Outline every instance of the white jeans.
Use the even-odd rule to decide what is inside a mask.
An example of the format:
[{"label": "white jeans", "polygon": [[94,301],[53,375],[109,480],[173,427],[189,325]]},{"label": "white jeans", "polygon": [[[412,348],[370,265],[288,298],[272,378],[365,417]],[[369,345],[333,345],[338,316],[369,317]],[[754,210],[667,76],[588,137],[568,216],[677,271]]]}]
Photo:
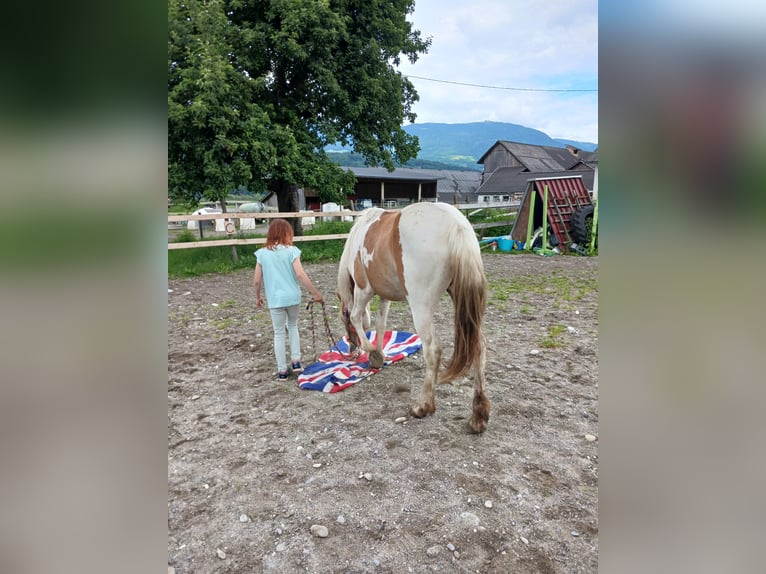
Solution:
[{"label": "white jeans", "polygon": [[281,373],[287,370],[285,330],[286,325],[290,348],[290,357],[293,362],[300,361],[301,352],[300,349],[300,339],[298,327],[298,321],[300,304],[288,307],[271,308],[270,312],[272,320],[274,332],[274,350],[277,362],[278,369]]}]

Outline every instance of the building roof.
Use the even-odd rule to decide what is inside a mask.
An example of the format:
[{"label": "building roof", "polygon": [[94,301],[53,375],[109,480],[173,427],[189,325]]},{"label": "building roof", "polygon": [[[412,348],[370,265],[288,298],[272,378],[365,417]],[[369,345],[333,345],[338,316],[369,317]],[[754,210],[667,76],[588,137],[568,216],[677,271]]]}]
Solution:
[{"label": "building roof", "polygon": [[464,199],[474,195],[481,184],[482,176],[482,172],[470,171],[448,170],[429,170],[439,177],[437,181],[437,193],[441,201],[450,201],[455,197]]},{"label": "building roof", "polygon": [[346,167],[345,169],[351,170],[358,179],[394,180],[417,181],[425,182],[426,181],[434,181],[439,178],[434,177],[428,170],[422,170],[407,168],[397,168],[390,172],[386,169],[381,167]]},{"label": "building roof", "polygon": [[494,171],[477,191],[478,195],[497,195],[515,193],[524,193],[530,180],[546,178],[553,178],[581,176],[585,187],[591,190],[593,186],[594,174],[593,170],[573,170],[530,172],[520,167],[503,167]]},{"label": "building roof", "polygon": [[401,181],[437,182],[437,195],[441,201],[447,201],[455,195],[459,197],[468,195],[475,194],[481,183],[482,173],[477,171],[397,168],[391,173],[384,168],[358,167],[348,167],[358,179],[394,180]]},{"label": "building roof", "polygon": [[[529,172],[559,171],[568,170],[580,161],[580,158],[568,149],[548,146],[543,146],[499,140],[484,153],[477,163],[483,164],[485,159],[498,145],[503,147],[519,161]],[[578,150],[578,154],[584,153]]]}]

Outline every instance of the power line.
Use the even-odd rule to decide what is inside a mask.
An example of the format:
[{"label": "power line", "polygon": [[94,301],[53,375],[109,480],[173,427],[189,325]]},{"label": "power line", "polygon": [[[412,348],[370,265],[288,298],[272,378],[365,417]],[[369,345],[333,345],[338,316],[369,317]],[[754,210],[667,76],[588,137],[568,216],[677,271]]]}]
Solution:
[{"label": "power line", "polygon": [[525,88],[486,85],[437,79],[405,74],[404,77],[436,82],[457,85],[492,89],[518,91],[537,92],[597,92],[597,89],[547,89]]}]

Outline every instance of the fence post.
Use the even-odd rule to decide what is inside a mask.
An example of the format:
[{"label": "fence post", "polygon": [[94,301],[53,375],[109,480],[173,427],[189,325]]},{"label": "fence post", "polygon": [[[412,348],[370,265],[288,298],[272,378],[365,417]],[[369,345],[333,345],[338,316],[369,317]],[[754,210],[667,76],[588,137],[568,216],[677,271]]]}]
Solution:
[{"label": "fence post", "polygon": [[532,247],[530,244],[532,233],[534,221],[534,215],[535,203],[537,192],[533,186],[531,190],[530,199],[528,221],[527,228],[527,232],[525,244],[525,249],[531,251]]},{"label": "fence post", "polygon": [[543,222],[542,226],[543,230],[542,237],[542,247],[543,251],[547,250],[548,246],[547,241],[547,222],[548,193],[548,188],[547,184],[544,185],[543,204]]},{"label": "fence post", "polygon": [[595,248],[596,239],[598,232],[598,199],[597,196],[594,205],[594,211],[592,220],[591,235],[590,242],[588,250],[590,254],[594,254]]}]

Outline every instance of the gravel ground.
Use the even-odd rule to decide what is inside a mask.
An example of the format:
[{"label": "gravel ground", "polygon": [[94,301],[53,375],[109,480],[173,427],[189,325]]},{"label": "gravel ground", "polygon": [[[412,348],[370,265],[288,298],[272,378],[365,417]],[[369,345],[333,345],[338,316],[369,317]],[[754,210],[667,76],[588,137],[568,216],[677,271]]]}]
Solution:
[{"label": "gravel ground", "polygon": [[[295,377],[277,382],[269,312],[255,309],[251,271],[168,281],[168,566],[177,573],[312,572],[320,573],[409,572],[545,573],[596,572],[598,556],[598,259],[558,256],[483,254],[491,294],[485,325],[487,344],[487,394],[492,404],[488,429],[482,436],[467,433],[473,391],[469,379],[437,387],[436,414],[421,420],[408,417],[408,408],[417,395],[425,369],[420,352],[338,394],[298,390]],[[337,264],[304,265],[329,302],[334,304]],[[445,294],[436,318],[446,360],[452,352],[452,307]],[[305,365],[330,345],[322,338],[313,349],[310,312],[301,311],[301,331]],[[392,303],[388,329],[414,331],[407,304]],[[342,330],[335,308],[329,319],[336,335]]]}]

